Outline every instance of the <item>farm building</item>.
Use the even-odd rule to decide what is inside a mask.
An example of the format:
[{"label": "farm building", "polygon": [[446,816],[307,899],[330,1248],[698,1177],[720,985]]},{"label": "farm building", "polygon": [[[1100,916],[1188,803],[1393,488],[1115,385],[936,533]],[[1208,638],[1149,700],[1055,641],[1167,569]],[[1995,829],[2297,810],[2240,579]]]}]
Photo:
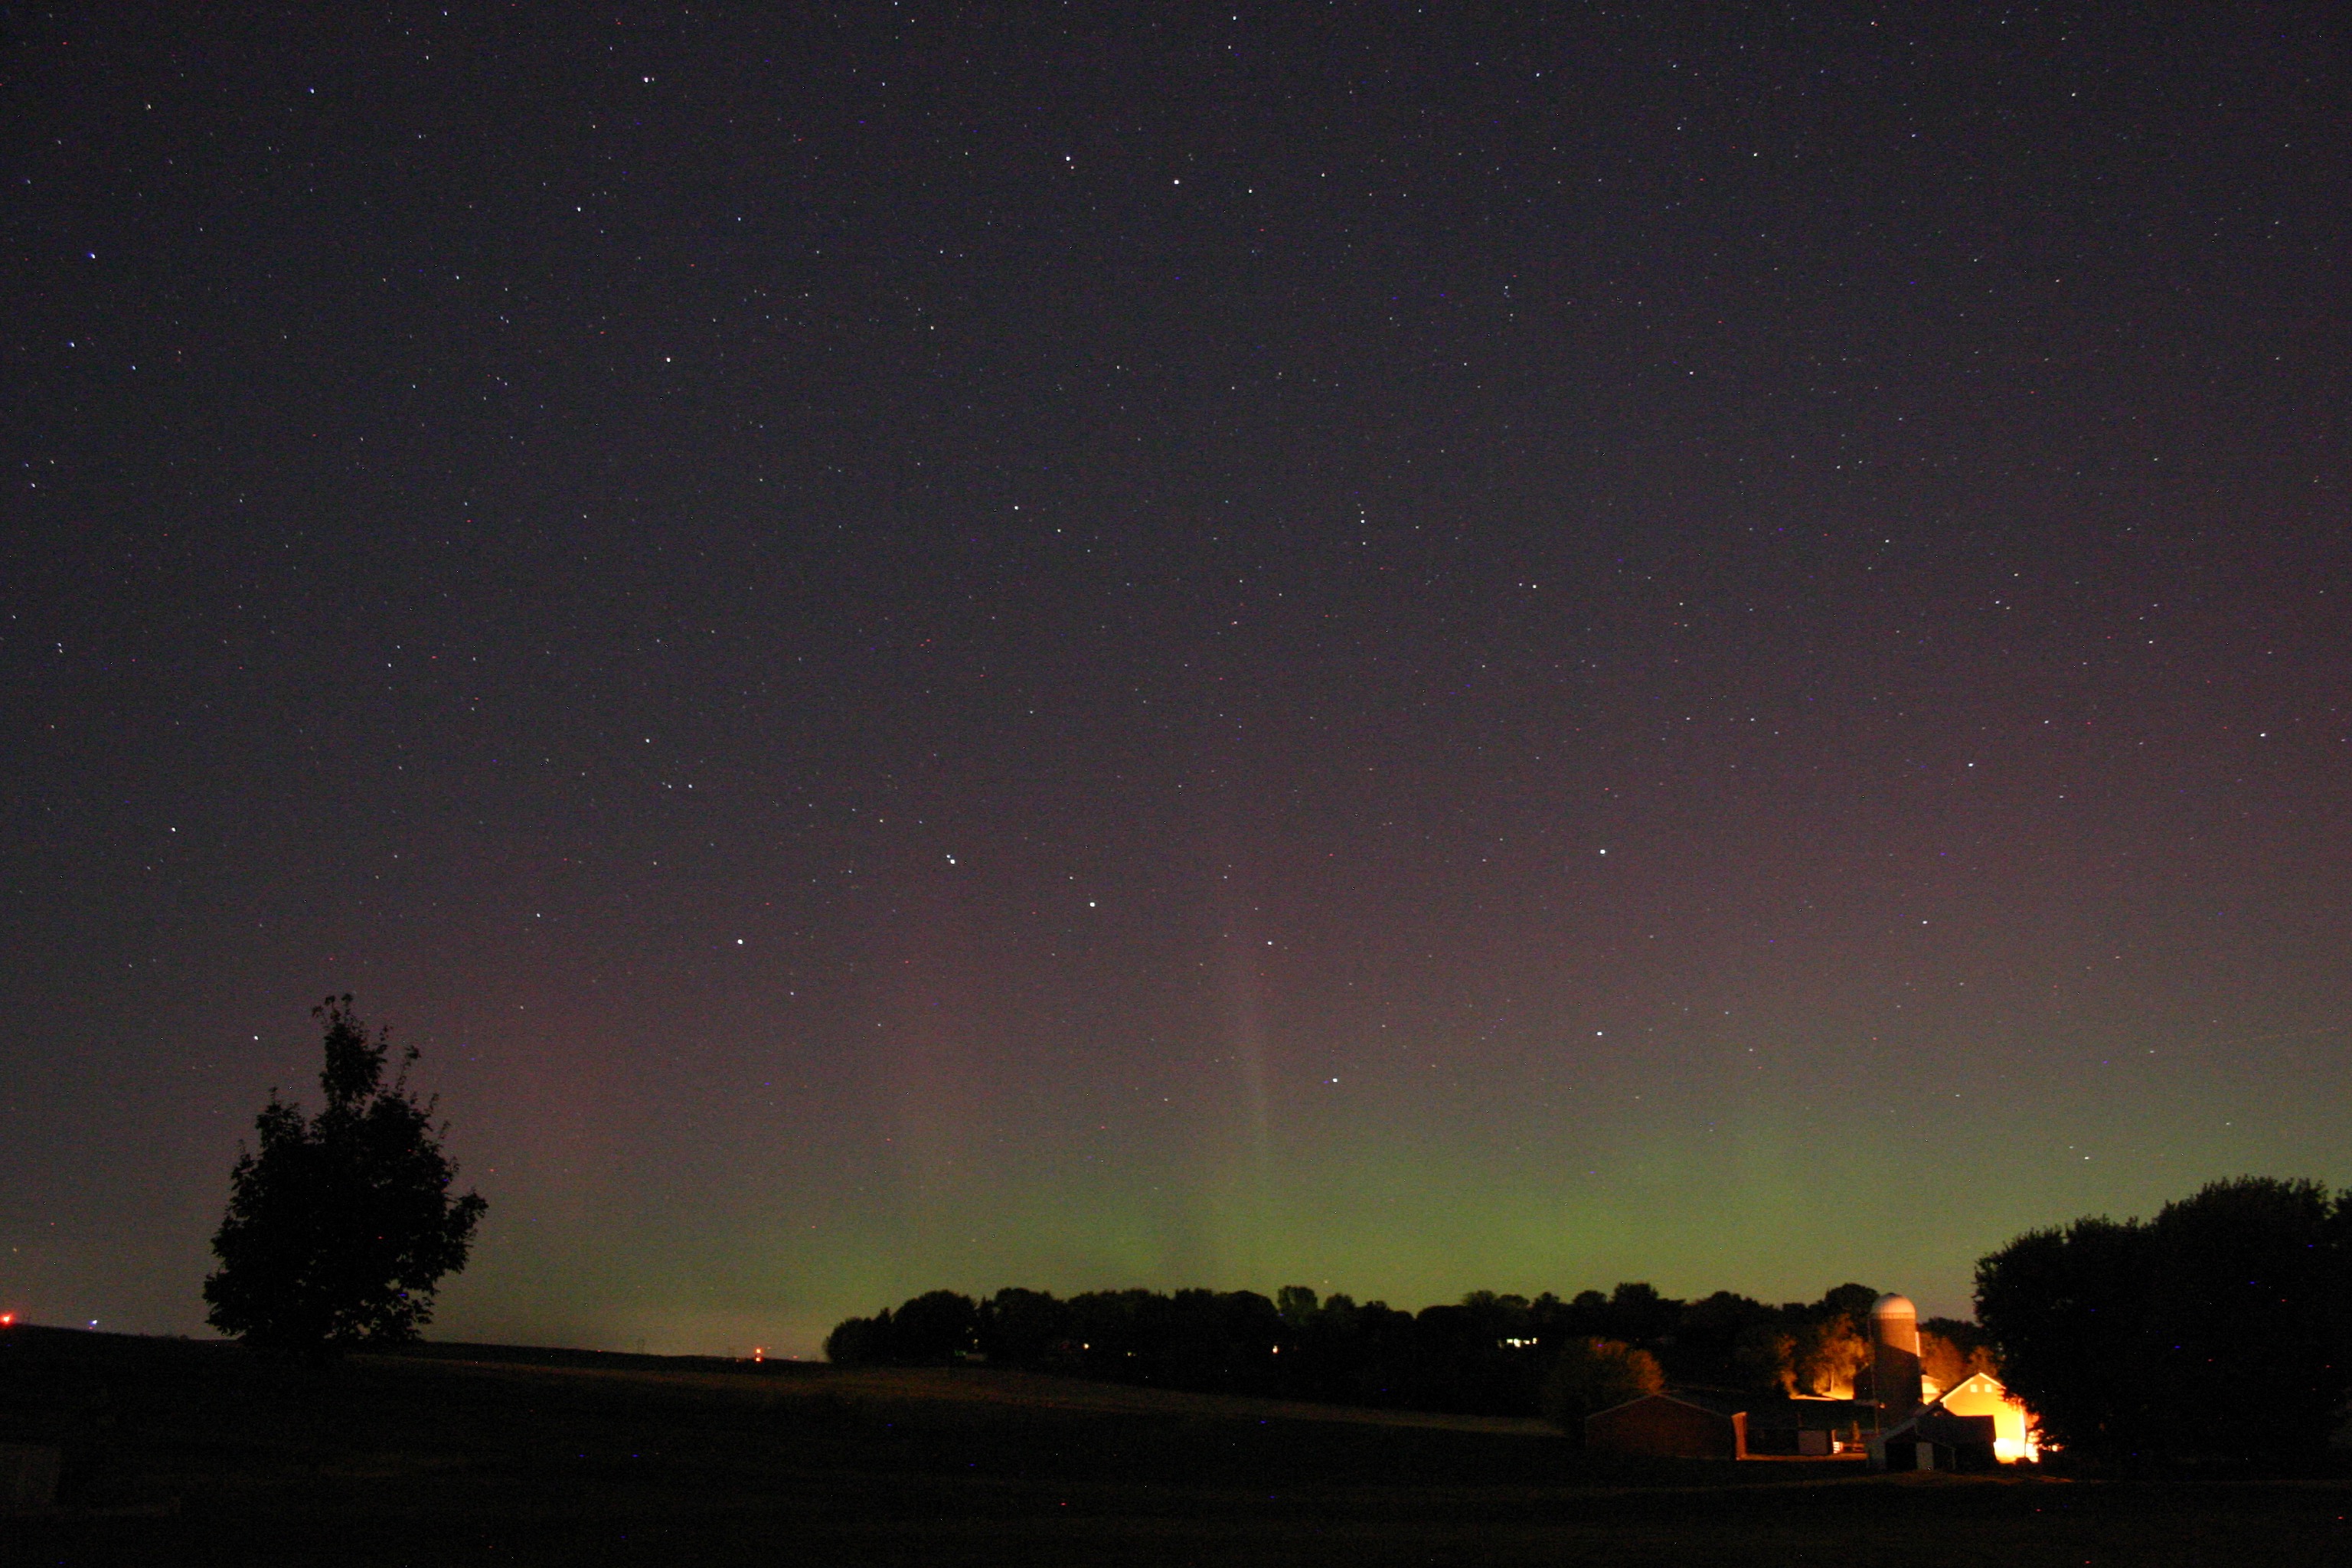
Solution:
[{"label": "farm building", "polygon": [[1994,1447],[1997,1458],[2006,1463],[2037,1457],[2039,1447],[2030,1412],[1991,1374],[1979,1372],[1941,1394],[1933,1403],[1933,1407],[1961,1416],[1990,1416],[1995,1423]]},{"label": "farm building", "polygon": [[1870,1405],[1855,1400],[1767,1396],[1746,1402],[1748,1452],[1749,1458],[1830,1458],[1845,1451],[1857,1451],[1875,1415]]},{"label": "farm building", "polygon": [[1868,1450],[1872,1469],[1896,1471],[1923,1470],[1982,1471],[1996,1468],[1993,1417],[1953,1415],[1931,1406],[1869,1440]]},{"label": "farm building", "polygon": [[1748,1458],[1745,1411],[1721,1409],[1703,1396],[1665,1393],[1648,1394],[1586,1416],[1583,1426],[1588,1449],[1658,1458],[1722,1458],[1737,1459]]},{"label": "farm building", "polygon": [[1870,1451],[1874,1468],[1889,1469],[1939,1468],[1986,1469],[1998,1463],[2038,1457],[2038,1445],[2029,1414],[1994,1376],[1979,1373],[1966,1379],[1872,1440]]},{"label": "farm building", "polygon": [[1990,1468],[1993,1463],[2034,1458],[2038,1451],[2030,1414],[1990,1373],[1974,1373],[1948,1390],[1930,1391],[1922,1384],[1916,1310],[1906,1298],[1893,1294],[1880,1297],[1872,1309],[1874,1352],[1873,1384],[1879,1396],[1880,1436],[1872,1439],[1869,1451],[1874,1468],[1933,1468],[1940,1458],[1945,1467]]},{"label": "farm building", "polygon": [[1874,1468],[1981,1468],[2039,1455],[2032,1415],[1990,1373],[1975,1373],[1947,1390],[1923,1380],[1916,1308],[1900,1295],[1887,1295],[1873,1305],[1872,1400],[1815,1399],[1685,1388],[1640,1397],[1585,1417],[1585,1446],[1598,1451],[1674,1458],[1826,1458],[1866,1451]]}]

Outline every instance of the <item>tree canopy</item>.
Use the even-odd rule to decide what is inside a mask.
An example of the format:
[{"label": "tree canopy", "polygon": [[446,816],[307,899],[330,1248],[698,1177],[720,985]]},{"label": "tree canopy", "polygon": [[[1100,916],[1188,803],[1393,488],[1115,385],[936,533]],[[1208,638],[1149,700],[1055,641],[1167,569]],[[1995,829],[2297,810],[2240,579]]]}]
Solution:
[{"label": "tree canopy", "polygon": [[2019,1237],[1978,1263],[1978,1316],[1998,1351],[2007,1385],[2037,1412],[2045,1436],[2072,1454],[2097,1460],[2231,1458],[2279,1461],[2322,1451],[2352,1392],[2352,1192],[2333,1195],[2318,1183],[2250,1177],[2213,1183],[2145,1221],[2089,1217]]},{"label": "tree canopy", "polygon": [[1567,1431],[1580,1431],[1585,1416],[1663,1390],[1665,1378],[1658,1362],[1650,1352],[1617,1341],[1595,1338],[1571,1340],[1559,1353],[1545,1382],[1541,1396],[1543,1415]]},{"label": "tree canopy", "polygon": [[312,1014],[324,1022],[323,1107],[314,1117],[274,1091],[256,1121],[257,1146],[242,1149],[232,1173],[228,1209],[211,1247],[222,1265],[203,1285],[213,1327],[259,1345],[315,1351],[413,1340],[429,1320],[440,1279],[463,1268],[487,1202],[477,1194],[450,1194],[457,1168],[443,1152],[434,1100],[419,1100],[407,1087],[407,1070],[420,1053],[408,1047],[388,1083],[389,1031],[371,1037],[346,996],[327,998]]}]

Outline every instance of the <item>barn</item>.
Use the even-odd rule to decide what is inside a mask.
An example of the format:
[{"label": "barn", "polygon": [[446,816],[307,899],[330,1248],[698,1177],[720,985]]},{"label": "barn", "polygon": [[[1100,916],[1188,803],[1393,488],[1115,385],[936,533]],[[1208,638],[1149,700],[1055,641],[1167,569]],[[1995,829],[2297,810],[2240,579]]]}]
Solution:
[{"label": "barn", "polygon": [[1870,1449],[1874,1468],[1900,1470],[1920,1468],[1990,1469],[1998,1464],[2038,1458],[2038,1443],[2029,1413],[1995,1377],[1982,1372],[1971,1375],[1872,1440]]},{"label": "barn", "polygon": [[1662,1393],[1648,1394],[1586,1416],[1583,1426],[1587,1450],[1664,1458],[1741,1459],[1748,1457],[1745,1411],[1721,1409],[1685,1395]]},{"label": "barn", "polygon": [[2003,1463],[2037,1458],[2039,1448],[2030,1413],[1993,1375],[1979,1371],[1940,1394],[1930,1407],[1959,1417],[1990,1417],[1994,1424],[1992,1441],[1995,1457]]}]

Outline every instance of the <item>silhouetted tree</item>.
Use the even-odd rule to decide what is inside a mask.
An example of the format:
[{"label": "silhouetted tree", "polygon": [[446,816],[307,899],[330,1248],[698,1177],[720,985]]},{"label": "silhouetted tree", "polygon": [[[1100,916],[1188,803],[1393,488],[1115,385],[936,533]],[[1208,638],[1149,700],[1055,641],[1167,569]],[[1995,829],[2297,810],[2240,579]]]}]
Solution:
[{"label": "silhouetted tree", "polygon": [[1076,1365],[1091,1375],[1126,1382],[1153,1382],[1160,1346],[1165,1341],[1167,1299],[1138,1289],[1084,1292],[1070,1298],[1070,1337],[1076,1344]]},{"label": "silhouetted tree", "polygon": [[1940,1317],[1925,1320],[1919,1323],[1921,1371],[1938,1389],[1949,1389],[1977,1372],[1997,1372],[1997,1363],[1984,1331],[1979,1325],[1960,1320]]},{"label": "silhouetted tree", "polygon": [[2233,1458],[2277,1462],[2321,1452],[2352,1394],[2352,1192],[2334,1195],[2315,1182],[2247,1178],[2213,1183],[2146,1222],[2090,1218],[2020,1237],[1978,1263],[1978,1315],[1997,1346],[2005,1383],[2039,1414],[2045,1435],[2070,1454],[2104,1460]]},{"label": "silhouetted tree", "polygon": [[2274,1460],[2323,1448],[2352,1393],[2352,1191],[2335,1198],[2316,1182],[2248,1178],[2212,1183],[2189,1198],[2166,1205],[2147,1229],[2155,1265],[2149,1275],[2142,1333],[2158,1443],[2168,1457],[2231,1457]]},{"label": "silhouetted tree", "polygon": [[836,1365],[850,1366],[888,1364],[894,1360],[891,1349],[892,1314],[887,1307],[872,1318],[851,1317],[838,1323],[828,1334],[823,1348],[827,1360]]},{"label": "silhouetted tree", "polygon": [[1777,1384],[1777,1364],[1759,1381],[1749,1375],[1749,1359],[1741,1353],[1752,1330],[1777,1328],[1780,1316],[1773,1308],[1731,1291],[1719,1291],[1685,1307],[1670,1344],[1657,1347],[1661,1361],[1676,1382],[1738,1387],[1752,1384],[1769,1388]]},{"label": "silhouetted tree", "polygon": [[1796,1314],[1799,1321],[1792,1325],[1790,1379],[1796,1391],[1833,1397],[1852,1397],[1856,1376],[1870,1364],[1873,1353],[1869,1311],[1878,1294],[1867,1287],[1849,1282],[1830,1289],[1820,1301]]},{"label": "silhouetted tree", "polygon": [[1410,1360],[1402,1370],[1402,1402],[1420,1408],[1516,1415],[1535,1413],[1545,1363],[1537,1345],[1512,1342],[1533,1339],[1530,1304],[1521,1297],[1476,1290],[1456,1305],[1431,1306],[1413,1317]]},{"label": "silhouetted tree", "polygon": [[892,1359],[905,1364],[940,1364],[957,1362],[979,1347],[980,1311],[972,1299],[949,1290],[934,1290],[909,1300],[897,1311],[889,1334]]},{"label": "silhouetted tree", "polygon": [[1568,1434],[1580,1438],[1585,1416],[1662,1390],[1665,1383],[1659,1363],[1648,1352],[1614,1341],[1594,1338],[1574,1341],[1565,1347],[1544,1382],[1541,1401],[1542,1415]]},{"label": "silhouetted tree", "polygon": [[1045,1364],[1055,1357],[1071,1331],[1069,1309],[1049,1293],[1007,1286],[980,1306],[978,1334],[980,1349],[992,1363],[1017,1366],[1034,1367]]},{"label": "silhouetted tree", "polygon": [[419,1054],[409,1047],[387,1084],[388,1030],[371,1037],[345,996],[327,998],[312,1014],[324,1021],[323,1109],[313,1118],[275,1093],[256,1121],[257,1148],[243,1149],[232,1173],[228,1210],[211,1247],[222,1265],[203,1285],[211,1325],[255,1344],[317,1351],[414,1340],[427,1321],[441,1278],[463,1269],[487,1202],[477,1194],[450,1195],[456,1168],[442,1151],[433,1100],[420,1102],[407,1088],[406,1072]]},{"label": "silhouetted tree", "polygon": [[2148,1228],[2137,1221],[2116,1222],[2100,1215],[2021,1236],[1979,1260],[1976,1272],[1977,1316],[1999,1350],[2005,1385],[2036,1413],[2044,1436],[2076,1456],[2116,1458],[2141,1450],[2147,1441],[2147,1373],[2141,1344],[2153,1250]]},{"label": "silhouetted tree", "polygon": [[1252,1291],[1178,1290],[1152,1314],[1160,1325],[1156,1353],[1146,1361],[1146,1378],[1171,1386],[1239,1393],[1271,1392],[1276,1347],[1288,1333],[1271,1300]]},{"label": "silhouetted tree", "polygon": [[1650,1342],[1672,1333],[1685,1303],[1664,1296],[1646,1281],[1618,1283],[1610,1299],[1606,1315],[1610,1337],[1632,1343]]},{"label": "silhouetted tree", "polygon": [[1406,1405],[1417,1352],[1413,1315],[1372,1300],[1351,1313],[1352,1348],[1357,1358],[1350,1377],[1359,1402],[1381,1407]]},{"label": "silhouetted tree", "polygon": [[1812,1310],[1821,1316],[1843,1316],[1859,1332],[1867,1333],[1870,1316],[1880,1292],[1870,1287],[1850,1281],[1830,1289]]},{"label": "silhouetted tree", "polygon": [[1739,1331],[1733,1353],[1733,1384],[1742,1388],[1794,1394],[1796,1336],[1777,1315],[1771,1320],[1752,1324]]}]

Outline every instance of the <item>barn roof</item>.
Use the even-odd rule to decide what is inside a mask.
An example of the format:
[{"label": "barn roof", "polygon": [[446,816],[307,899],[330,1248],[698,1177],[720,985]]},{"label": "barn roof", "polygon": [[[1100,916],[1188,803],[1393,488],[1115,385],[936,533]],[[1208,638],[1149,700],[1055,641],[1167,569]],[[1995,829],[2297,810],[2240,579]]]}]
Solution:
[{"label": "barn roof", "polygon": [[1743,1413],[1739,1407],[1724,1405],[1719,1402],[1690,1395],[1697,1391],[1649,1393],[1593,1413],[1586,1417],[1588,1421],[1618,1411],[1626,1410],[1647,1403],[1661,1402],[1685,1406],[1716,1416],[1726,1417]]}]

